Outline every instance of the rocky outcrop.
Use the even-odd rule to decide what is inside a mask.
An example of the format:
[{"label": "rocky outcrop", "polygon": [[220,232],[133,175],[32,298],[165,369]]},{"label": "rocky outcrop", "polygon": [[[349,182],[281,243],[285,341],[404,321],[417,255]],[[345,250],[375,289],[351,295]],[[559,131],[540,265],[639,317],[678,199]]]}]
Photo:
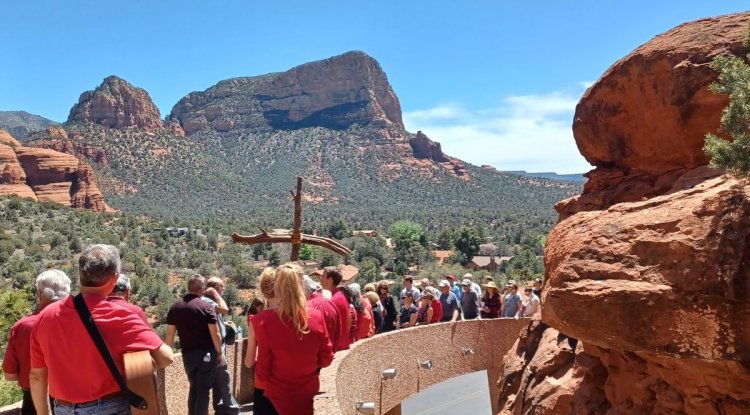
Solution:
[{"label": "rocky outcrop", "polygon": [[[509,414],[531,414],[535,408],[550,408],[547,414],[633,414],[717,415],[750,413],[750,228],[746,219],[750,212],[750,184],[709,168],[702,149],[705,133],[716,130],[726,99],[706,90],[715,76],[707,65],[717,53],[747,53],[741,46],[750,20],[750,12],[687,23],[655,38],[615,64],[584,96],[577,108],[574,132],[581,153],[598,168],[589,173],[583,195],[557,204],[561,220],[548,236],[545,252],[545,284],[542,302],[542,319],[551,328],[535,330],[536,347],[522,344],[506,363],[505,392],[500,398]],[[574,357],[559,338],[577,338]],[[556,373],[541,370],[549,365]],[[552,391],[547,384],[560,384]]]},{"label": "rocky outcrop", "polygon": [[499,407],[502,415],[515,415],[536,413],[548,415],[590,414],[605,413],[610,407],[604,393],[607,371],[600,361],[585,352],[584,345],[537,320],[521,331],[519,338],[506,356],[500,389]]},{"label": "rocky outcrop", "polygon": [[15,194],[19,196],[41,201],[50,201],[69,206],[98,211],[106,211],[110,209],[106,204],[94,180],[92,169],[89,165],[80,161],[74,156],[49,149],[26,147],[22,146],[4,131],[0,130],[0,195]]},{"label": "rocky outcrop", "polygon": [[[566,203],[564,217],[577,211],[606,208],[613,203],[651,197],[669,189],[669,181],[663,178],[665,171],[674,177],[687,170],[707,164],[707,159],[702,150],[705,134],[718,131],[722,109],[728,104],[727,98],[713,93],[707,88],[717,77],[709,65],[715,56],[722,54],[745,55],[749,50],[742,46],[750,19],[750,12],[705,19],[684,24],[656,37],[614,64],[583,96],[576,109],[573,130],[577,144],[582,154],[596,169],[586,175],[590,180],[581,196],[577,200]],[[613,189],[619,189],[628,194],[619,196]]]},{"label": "rocky outcrop", "polygon": [[410,140],[410,144],[415,158],[420,159],[429,159],[439,163],[449,161],[442,152],[440,143],[435,142],[429,139],[422,131],[418,131],[415,137]]},{"label": "rocky outcrop", "polygon": [[201,130],[214,130],[218,132],[245,129],[258,130],[281,129],[296,129],[316,126],[340,130],[356,125],[384,128],[394,127],[397,132],[404,129],[399,102],[379,64],[374,59],[362,52],[350,52],[333,58],[301,65],[285,72],[254,77],[236,78],[223,81],[203,92],[194,92],[185,97],[174,106],[168,120],[178,122],[188,135]]},{"label": "rocky outcrop", "polygon": [[547,274],[542,313],[545,323],[583,342],[589,355],[599,360],[607,372],[604,391],[613,413],[713,414],[748,413],[750,409],[750,311],[750,229],[745,220],[750,210],[750,184],[720,175],[687,189],[639,202],[617,204],[604,211],[581,212],[561,222],[549,235],[545,258]]},{"label": "rocky outcrop", "polygon": [[109,161],[106,150],[102,147],[87,143],[81,140],[80,133],[75,131],[70,135],[61,127],[49,127],[42,131],[31,134],[30,137],[33,141],[33,147],[45,148],[76,156],[80,161],[92,160],[98,164],[107,165]]},{"label": "rocky outcrop", "polygon": [[79,101],[71,110],[67,122],[86,122],[98,124],[108,128],[118,129],[132,127],[148,131],[156,131],[164,128],[159,111],[145,90],[135,87],[124,80],[115,76],[111,76],[104,79],[101,85],[92,91],[87,91],[80,95]]}]

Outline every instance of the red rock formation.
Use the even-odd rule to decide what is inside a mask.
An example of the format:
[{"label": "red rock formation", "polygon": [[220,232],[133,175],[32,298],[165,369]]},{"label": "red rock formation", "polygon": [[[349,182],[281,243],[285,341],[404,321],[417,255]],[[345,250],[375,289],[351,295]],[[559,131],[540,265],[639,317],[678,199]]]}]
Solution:
[{"label": "red rock formation", "polygon": [[80,162],[76,157],[53,150],[39,148],[23,147],[16,141],[17,145],[5,145],[13,139],[4,131],[0,130],[0,195],[14,194],[40,201],[50,201],[73,207],[79,207],[97,211],[111,210],[105,203],[101,194],[93,179],[93,172],[88,164]]},{"label": "red rock formation", "polygon": [[[702,150],[705,134],[718,130],[722,110],[728,102],[726,98],[708,91],[708,85],[717,78],[709,64],[715,56],[727,53],[743,55],[749,51],[742,46],[750,18],[750,12],[705,19],[681,25],[651,40],[614,64],[584,95],[577,107],[573,127],[575,139],[582,154],[596,169],[588,174],[590,181],[582,195],[576,201],[568,201],[561,212],[563,217],[578,211],[605,208],[614,203],[637,200],[659,194],[670,187],[664,173],[676,176],[688,169],[707,164],[707,159]],[[616,188],[627,194],[619,195]]]},{"label": "red rock formation", "polygon": [[104,148],[90,144],[81,141],[82,135],[79,131],[70,135],[61,127],[50,127],[43,131],[37,132],[30,135],[33,140],[33,147],[50,149],[69,154],[74,155],[83,161],[87,159],[93,160],[98,164],[105,165],[109,163],[108,157]]},{"label": "red rock formation", "polygon": [[14,150],[22,145],[5,131],[0,130],[0,195],[7,195],[12,194],[37,200],[36,196],[33,191],[26,183],[26,174],[21,166]]},{"label": "red rock formation", "polygon": [[[709,168],[702,147],[705,133],[716,130],[725,100],[705,90],[715,76],[707,65],[716,54],[725,52],[746,53],[740,46],[750,22],[750,12],[688,23],[655,38],[615,64],[584,96],[576,111],[574,133],[581,152],[597,168],[588,174],[589,180],[582,195],[556,205],[562,219],[548,236],[545,252],[546,279],[542,301],[542,318],[551,328],[526,336],[507,360],[503,384],[507,386],[500,398],[507,414],[650,414],[717,415],[750,413],[750,228],[746,219],[750,213],[750,183],[733,179]],[[567,349],[560,333],[580,341]]]},{"label": "red rock formation", "polygon": [[293,129],[317,126],[335,129],[345,129],[354,124],[372,126],[388,130],[392,126],[398,131],[404,130],[399,102],[379,64],[374,59],[362,52],[350,52],[332,58],[302,65],[285,72],[248,78],[236,78],[223,81],[203,92],[194,92],[182,99],[173,108],[168,120],[177,121],[188,135],[207,128],[220,132],[241,129]]},{"label": "red rock formation", "polygon": [[159,111],[145,90],[133,86],[127,82],[115,76],[111,76],[104,79],[101,85],[92,91],[86,91],[80,96],[79,101],[71,110],[68,121],[87,122],[99,124],[106,127],[116,129],[128,127],[133,127],[148,131],[160,130],[164,128]]}]

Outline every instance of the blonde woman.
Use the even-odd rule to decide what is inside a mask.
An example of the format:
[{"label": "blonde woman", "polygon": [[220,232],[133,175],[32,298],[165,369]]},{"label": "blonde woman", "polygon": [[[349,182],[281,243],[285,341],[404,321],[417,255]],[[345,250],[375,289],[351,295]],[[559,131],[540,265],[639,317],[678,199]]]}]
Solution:
[{"label": "blonde woman", "polygon": [[303,272],[296,264],[284,264],[277,269],[274,285],[274,295],[276,302],[276,309],[271,312],[264,312],[255,317],[253,321],[258,347],[258,357],[256,371],[266,383],[264,392],[278,415],[313,415],[313,398],[319,389],[318,371],[332,362],[334,352],[322,314],[317,310],[307,308],[303,282]]},{"label": "blonde woman", "polygon": [[[252,368],[256,364],[257,348],[257,340],[255,332],[255,325],[254,320],[260,317],[265,313],[271,313],[275,307],[276,303],[274,292],[274,288],[276,276],[276,268],[268,267],[264,269],[259,278],[259,284],[262,296],[266,299],[264,310],[254,315],[252,319],[248,319],[247,346],[247,352],[245,358],[245,364],[248,368]],[[273,407],[268,399],[264,394],[265,384],[265,380],[260,376],[256,370],[254,373],[254,384],[255,386],[253,395],[254,409],[254,413],[258,415],[270,415],[274,414]]]}]

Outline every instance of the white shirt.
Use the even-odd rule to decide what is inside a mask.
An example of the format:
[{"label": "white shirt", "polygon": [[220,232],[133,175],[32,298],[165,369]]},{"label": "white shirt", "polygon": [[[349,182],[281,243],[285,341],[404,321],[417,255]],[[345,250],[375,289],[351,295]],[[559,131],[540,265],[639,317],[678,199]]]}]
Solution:
[{"label": "white shirt", "polygon": [[522,317],[532,317],[540,312],[540,299],[536,295],[532,293],[530,298],[525,304],[524,312]]}]

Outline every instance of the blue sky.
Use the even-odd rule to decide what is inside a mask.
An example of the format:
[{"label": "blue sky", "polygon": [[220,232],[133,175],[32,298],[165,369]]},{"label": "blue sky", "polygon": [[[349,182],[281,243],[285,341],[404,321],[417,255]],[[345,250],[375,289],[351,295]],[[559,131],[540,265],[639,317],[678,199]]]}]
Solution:
[{"label": "blue sky", "polygon": [[193,90],[203,90],[223,79],[287,70],[293,66],[355,50],[365,51],[380,62],[401,102],[407,129],[414,132],[420,129],[443,146],[446,153],[475,164],[489,164],[503,170],[583,172],[590,168],[577,151],[571,130],[574,106],[587,86],[597,79],[612,63],[652,37],[686,21],[744,10],[746,2],[727,0],[719,2],[695,1],[464,1],[419,0],[397,1],[259,1],[255,0],[195,1],[55,1],[2,0],[0,10],[3,63],[0,67],[0,110],[23,110],[62,122],[82,92],[96,87],[106,76],[115,74],[148,91],[165,117],[178,100]]}]

